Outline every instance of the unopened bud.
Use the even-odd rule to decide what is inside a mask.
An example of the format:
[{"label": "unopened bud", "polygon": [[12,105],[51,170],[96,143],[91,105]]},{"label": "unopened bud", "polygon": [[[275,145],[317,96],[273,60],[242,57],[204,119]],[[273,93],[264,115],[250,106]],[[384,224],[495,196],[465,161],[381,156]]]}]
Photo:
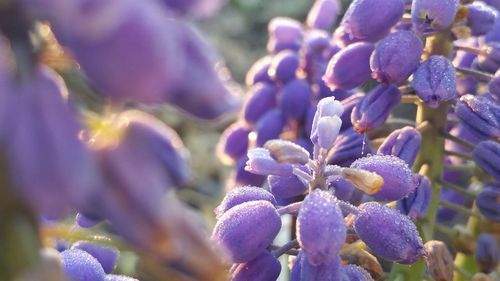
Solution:
[{"label": "unopened bud", "polygon": [[453,280],[453,258],[450,253],[446,246],[442,241],[432,240],[427,242],[424,246],[427,253],[426,259],[428,272],[432,279],[436,281],[444,281]]},{"label": "unopened bud", "polygon": [[269,150],[271,157],[275,159],[279,163],[304,164],[306,164],[309,160],[309,153],[302,147],[292,142],[278,139],[273,139],[275,140],[270,140],[265,143],[264,146],[265,149]]},{"label": "unopened bud", "polygon": [[370,195],[378,192],[383,184],[384,184],[384,180],[381,176],[376,173],[360,169],[354,168],[344,168],[343,171],[343,176],[350,181],[359,189]]}]

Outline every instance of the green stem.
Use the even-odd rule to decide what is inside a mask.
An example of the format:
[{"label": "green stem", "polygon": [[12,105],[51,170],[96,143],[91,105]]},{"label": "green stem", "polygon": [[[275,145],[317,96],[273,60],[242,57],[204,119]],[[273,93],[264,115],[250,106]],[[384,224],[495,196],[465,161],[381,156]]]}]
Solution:
[{"label": "green stem", "polygon": [[[425,122],[428,122],[426,129],[421,132],[422,136],[422,140],[420,153],[413,168],[418,171],[423,166],[427,167],[421,173],[429,178],[432,183],[432,196],[429,205],[429,209],[425,217],[417,222],[417,227],[424,242],[428,241],[433,239],[434,229],[441,191],[441,187],[438,183],[442,176],[444,169],[444,138],[442,134],[446,128],[447,113],[449,105],[443,102],[438,108],[432,108],[422,103],[418,103],[416,120],[417,126]],[[445,30],[428,39],[427,37],[426,47],[427,55],[443,55],[448,57],[452,54],[453,48],[451,43],[453,39],[449,30]],[[395,264],[392,268],[390,276],[390,280],[394,280],[398,275],[403,275],[405,281],[422,281],[426,267],[424,260],[420,260],[410,266]]]},{"label": "green stem", "polygon": [[32,213],[12,192],[13,188],[9,180],[8,171],[4,158],[0,154],[0,281],[8,281],[13,280],[22,272],[31,266],[38,262],[40,245],[38,236],[37,223],[35,216]]}]

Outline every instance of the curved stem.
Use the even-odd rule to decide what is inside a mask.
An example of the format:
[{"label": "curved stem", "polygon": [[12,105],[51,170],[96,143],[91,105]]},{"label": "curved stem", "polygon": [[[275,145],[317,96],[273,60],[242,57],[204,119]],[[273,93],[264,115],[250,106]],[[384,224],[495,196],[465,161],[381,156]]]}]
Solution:
[{"label": "curved stem", "polygon": [[461,73],[469,76],[473,76],[478,79],[484,82],[489,82],[493,77],[493,75],[488,73],[479,71],[474,69],[459,67],[458,66],[454,68]]},{"label": "curved stem", "polygon": [[272,254],[277,258],[284,254],[290,250],[299,247],[299,243],[298,243],[297,239],[294,239],[292,240],[280,247],[272,251]]}]

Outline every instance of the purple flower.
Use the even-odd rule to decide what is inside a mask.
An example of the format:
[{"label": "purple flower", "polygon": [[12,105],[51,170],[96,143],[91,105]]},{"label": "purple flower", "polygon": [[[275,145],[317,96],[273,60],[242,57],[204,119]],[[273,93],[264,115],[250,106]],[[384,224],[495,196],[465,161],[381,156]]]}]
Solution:
[{"label": "purple flower", "polygon": [[327,163],[341,166],[346,167],[350,166],[353,161],[370,153],[372,153],[372,149],[370,144],[366,137],[360,134],[355,132],[352,128],[349,128],[344,131],[340,133],[328,155],[327,159]]},{"label": "purple flower", "polygon": [[303,37],[303,28],[301,23],[291,18],[286,18],[278,17],[273,19],[269,22],[268,27],[269,40],[267,46],[268,51],[273,53],[277,53],[283,50],[287,49],[294,50],[298,50],[301,46],[302,41]]},{"label": "purple flower", "polygon": [[251,201],[240,204],[230,209],[221,216],[214,228],[212,235],[212,239],[216,244],[226,249],[234,262],[241,263],[250,261],[260,255],[273,240],[278,233],[281,227],[281,222],[280,217],[274,206],[268,201],[259,200],[257,201]]},{"label": "purple flower", "polygon": [[98,261],[104,270],[104,272],[108,274],[112,272],[115,267],[117,263],[119,252],[116,248],[106,246],[86,241],[78,241],[72,245],[71,249],[77,249],[82,250],[88,253],[98,260]]},{"label": "purple flower", "polygon": [[277,205],[275,198],[271,193],[267,191],[262,188],[253,186],[247,186],[243,187],[238,187],[234,188],[227,192],[224,198],[220,204],[214,210],[217,220],[227,211],[235,206],[246,202],[253,201],[262,200],[267,201],[273,204],[273,205]]},{"label": "purple flower", "polygon": [[500,137],[500,105],[499,105],[486,97],[482,96],[465,95],[460,98],[455,107],[455,112],[461,124],[480,139],[495,138]]},{"label": "purple flower", "polygon": [[379,175],[384,179],[384,183],[380,188],[380,190],[372,195],[375,198],[379,200],[390,201],[401,199],[415,190],[417,182],[407,164],[403,160],[391,155],[374,155],[358,159],[351,164],[351,168],[357,168],[377,173]]},{"label": "purple flower", "polygon": [[466,5],[468,13],[467,14],[467,24],[471,30],[471,35],[475,36],[479,36],[484,35],[490,31],[494,25],[498,12],[493,8],[479,1]]},{"label": "purple flower", "polygon": [[282,112],[278,109],[273,109],[264,114],[259,120],[256,125],[257,138],[256,142],[258,146],[262,146],[269,140],[278,138],[282,131],[285,125],[285,119]]},{"label": "purple flower", "polygon": [[70,249],[72,250],[67,250],[61,253],[61,261],[63,266],[63,270],[65,274],[69,278],[74,281],[89,281],[87,280],[104,281],[105,279],[105,273],[98,260],[88,253],[82,250],[76,249]]},{"label": "purple flower", "polygon": [[415,225],[409,218],[386,206],[375,202],[369,202],[360,205],[359,209],[360,211],[355,220],[353,225],[356,232],[360,238],[376,255],[390,261],[405,264],[410,264],[415,262],[425,254],[424,247]]},{"label": "purple flower", "polygon": [[307,19],[307,25],[312,28],[320,29],[329,30],[333,24],[336,20],[337,16],[339,13],[341,8],[341,4],[339,0],[316,0],[314,4],[308,14]]},{"label": "purple flower", "polygon": [[369,92],[366,96],[363,97],[353,109],[351,116],[351,122],[355,130],[360,133],[377,128],[383,125],[391,112],[399,103],[401,99],[401,93],[398,88],[393,85],[388,85],[380,84]]},{"label": "purple flower", "polygon": [[413,75],[412,85],[415,90],[418,97],[431,107],[437,108],[441,102],[451,100],[457,97],[456,86],[456,72],[454,67],[450,61],[446,57],[434,55],[430,57],[419,66]]},{"label": "purple flower", "polygon": [[498,70],[490,81],[488,85],[488,89],[491,95],[492,94],[494,98],[495,97],[496,100],[500,102],[500,70]]},{"label": "purple flower", "polygon": [[398,84],[404,82],[416,69],[420,61],[420,57],[423,51],[423,42],[411,31],[400,30],[390,34],[378,43],[370,59],[370,66],[372,71],[372,77],[380,82]]},{"label": "purple flower", "polygon": [[242,113],[243,119],[249,124],[254,124],[266,113],[272,109],[276,107],[277,102],[276,100],[277,88],[269,84],[263,83],[255,83],[250,89],[248,93],[247,92],[248,97],[243,106]]},{"label": "purple flower", "polygon": [[481,272],[489,273],[493,271],[497,267],[500,260],[500,247],[497,241],[497,237],[491,234],[483,233],[479,235],[479,236],[476,242],[475,258],[480,268]]},{"label": "purple flower", "polygon": [[292,165],[285,163],[279,163],[271,157],[270,153],[267,149],[261,148],[254,148],[248,151],[247,155],[249,159],[245,168],[246,170],[256,174],[265,175],[270,175],[287,176],[292,175],[292,171],[293,169]]},{"label": "purple flower", "polygon": [[498,181],[500,181],[500,168],[499,164],[500,158],[500,144],[495,141],[483,141],[476,145],[473,151],[473,157],[476,164],[480,167],[487,173]]},{"label": "purple flower", "polygon": [[272,58],[271,56],[265,56],[256,61],[250,68],[247,73],[245,79],[246,85],[249,86],[256,84],[260,82],[272,84],[274,82],[268,74],[268,70],[271,64]]},{"label": "purple flower", "polygon": [[363,42],[359,42],[350,45],[340,51],[333,56],[328,64],[326,71],[323,77],[323,79],[328,86],[332,89],[351,89],[357,87],[370,78],[371,71],[370,68],[370,56],[374,49],[374,45],[371,43]]},{"label": "purple flower", "polygon": [[242,123],[234,123],[225,130],[222,135],[217,146],[217,154],[224,162],[228,158],[233,161],[234,161],[245,155],[247,151],[249,145],[249,141],[248,137],[251,131],[252,130]]},{"label": "purple flower", "polygon": [[500,187],[496,186],[486,186],[477,196],[476,200],[476,204],[480,211],[486,218],[495,222],[500,222]]},{"label": "purple flower", "polygon": [[345,280],[369,281],[373,281],[373,279],[368,272],[361,267],[356,265],[349,264],[341,267],[341,271],[345,278],[348,278]]},{"label": "purple flower", "polygon": [[421,218],[425,216],[429,207],[429,205],[432,193],[432,188],[430,180],[426,176],[416,175],[416,178],[418,178],[418,183],[416,189],[406,197],[401,199],[397,201],[397,207],[403,214],[407,215],[410,219],[415,220]]},{"label": "purple flower", "polygon": [[229,182],[229,187],[242,186],[248,185],[255,186],[262,186],[266,179],[266,176],[255,174],[248,171],[245,168],[249,158],[245,155],[236,161],[235,170],[232,175],[233,183]]},{"label": "purple flower", "polygon": [[354,108],[362,99],[365,95],[364,93],[360,92],[355,94],[354,94],[342,100],[341,103],[344,109],[343,113],[340,117],[342,121],[341,131],[344,131],[345,129],[352,128],[351,118],[352,112]]},{"label": "purple flower", "polygon": [[8,115],[16,122],[9,122],[5,130],[9,133],[5,137],[10,174],[15,186],[15,191],[34,209],[50,218],[62,216],[71,210],[82,210],[97,184],[98,178],[94,163],[84,145],[79,138],[79,134],[82,129],[73,112],[66,103],[67,90],[61,77],[51,70],[43,66],[38,66],[26,81],[9,80],[8,89],[9,100]]},{"label": "purple flower", "polygon": [[391,27],[397,23],[404,13],[404,1],[400,0],[354,0],[350,5],[345,14],[342,20],[341,25],[350,38],[359,41],[365,41],[376,42],[388,33]]},{"label": "purple flower", "polygon": [[292,198],[299,195],[304,194],[307,190],[307,186],[294,175],[287,176],[283,176],[269,175],[268,178],[269,189],[275,197],[283,199],[288,198]]},{"label": "purple flower", "polygon": [[259,256],[248,262],[236,265],[235,269],[232,273],[232,281],[265,280],[276,280],[280,274],[281,270],[281,265],[277,259],[272,254],[267,251],[263,251]]},{"label": "purple flower", "polygon": [[[478,83],[478,79],[472,76],[464,76],[462,77],[457,77],[456,80],[457,80],[456,85],[456,90],[459,96],[467,94],[476,94],[477,90]],[[453,63],[458,66],[466,68],[472,68],[474,61],[478,56],[475,54],[463,51],[458,51],[454,59]]]},{"label": "purple flower", "polygon": [[491,73],[495,73],[500,67],[500,42],[491,42],[481,47],[482,51],[480,55],[478,56],[477,65],[480,69]]},{"label": "purple flower", "polygon": [[413,26],[418,32],[422,32],[432,30],[441,30],[447,28],[453,21],[459,6],[459,0],[442,0],[438,1],[434,0],[413,0],[412,4],[411,13]]},{"label": "purple flower", "polygon": [[337,205],[335,197],[326,191],[316,189],[307,195],[302,204],[297,219],[297,239],[304,253],[311,265],[316,266],[329,262],[337,256],[345,241],[346,235],[346,230],[341,210]]},{"label": "purple flower", "polygon": [[389,155],[393,155],[403,160],[411,167],[415,161],[416,157],[420,150],[421,142],[422,137],[419,131],[409,126],[393,131],[384,141],[380,146],[377,152],[378,154]]},{"label": "purple flower", "polygon": [[[297,261],[300,262],[300,269],[298,268],[297,270],[299,274],[294,274],[294,277],[291,277],[290,281],[311,280],[334,281],[341,280],[341,270],[340,272],[341,262],[339,256],[334,256],[326,262],[316,266],[311,263],[305,255],[301,258],[297,257]],[[301,279],[293,279],[299,277]]]},{"label": "purple flower", "polygon": [[268,74],[272,79],[281,83],[286,83],[296,77],[296,72],[299,66],[299,58],[298,54],[294,51],[288,50],[283,50],[277,54],[273,58],[270,66],[268,70]]},{"label": "purple flower", "polygon": [[309,84],[304,80],[295,79],[286,83],[282,89],[281,88],[280,97],[278,103],[281,110],[285,118],[289,118],[295,120],[301,120],[305,115],[309,107],[311,97],[312,93]]}]

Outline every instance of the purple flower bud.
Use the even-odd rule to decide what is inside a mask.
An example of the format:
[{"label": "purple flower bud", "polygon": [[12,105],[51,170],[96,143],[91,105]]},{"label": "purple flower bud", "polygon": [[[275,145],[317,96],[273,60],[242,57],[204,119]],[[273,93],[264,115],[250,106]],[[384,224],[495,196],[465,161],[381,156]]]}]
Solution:
[{"label": "purple flower bud", "polygon": [[357,160],[351,164],[351,168],[357,168],[377,173],[379,175],[384,179],[384,183],[380,188],[380,190],[372,195],[374,197],[379,200],[390,201],[401,199],[415,190],[417,182],[413,177],[412,173],[407,164],[402,160],[397,157],[390,155],[374,155],[372,156],[368,156]]},{"label": "purple flower bud", "polygon": [[333,146],[337,137],[339,133],[342,122],[338,116],[326,116],[319,119],[317,132],[318,138],[318,143],[319,147],[324,148],[322,149],[329,150]]},{"label": "purple flower bud", "polygon": [[397,211],[379,203],[373,202],[369,202],[360,205],[359,209],[360,211],[355,220],[353,225],[356,232],[360,238],[372,250],[374,254],[387,260],[405,264],[409,264],[413,263],[423,256],[425,252],[421,239],[415,226],[411,220]]},{"label": "purple flower bud", "polygon": [[105,281],[139,281],[139,280],[134,278],[122,275],[119,275],[110,274],[106,275]]},{"label": "purple flower bud", "polygon": [[345,14],[342,20],[341,25],[345,30],[349,37],[358,41],[368,41],[373,42],[377,41],[387,34],[392,26],[394,26],[401,18],[404,12],[404,0],[386,0],[382,1],[372,0],[354,0],[350,5]]},{"label": "purple flower bud", "polygon": [[353,109],[351,116],[351,122],[355,130],[360,133],[377,128],[383,125],[391,112],[400,102],[402,95],[398,88],[393,85],[388,85],[380,84],[363,97]]},{"label": "purple flower bud", "polygon": [[77,249],[82,250],[88,253],[98,260],[98,261],[104,270],[104,272],[108,274],[112,272],[115,267],[117,263],[119,252],[116,248],[106,246],[93,243],[86,241],[79,241],[72,245],[71,249]]},{"label": "purple flower bud", "polygon": [[492,94],[494,98],[495,97],[496,100],[500,102],[500,70],[498,70],[490,81],[488,85],[488,89],[491,95]]},{"label": "purple flower bud", "polygon": [[257,137],[256,143],[258,146],[262,146],[269,140],[278,138],[282,131],[285,125],[285,121],[284,117],[282,113],[279,109],[273,109],[264,114],[258,121],[256,125],[256,129]]},{"label": "purple flower bud", "polygon": [[291,198],[302,194],[307,191],[307,186],[294,175],[288,176],[279,176],[271,175],[267,177],[270,190],[275,197],[283,199],[287,198]]},{"label": "purple flower bud", "polygon": [[281,227],[281,222],[280,217],[274,206],[270,202],[260,200],[258,201],[251,201],[240,204],[230,209],[221,216],[214,228],[212,235],[212,239],[216,244],[226,249],[234,262],[241,263],[250,261],[260,255],[273,240],[278,233]]},{"label": "purple flower bud", "polygon": [[318,29],[322,29],[327,30],[331,28],[337,17],[341,9],[341,4],[339,0],[316,0],[314,4],[308,14],[307,19],[307,25],[312,28]]},{"label": "purple flower bud", "polygon": [[359,42],[350,45],[340,51],[333,56],[329,62],[324,76],[322,78],[331,89],[339,88],[340,89],[351,89],[361,85],[364,82],[369,79],[371,74],[370,65],[370,57],[374,49],[374,45],[371,43],[363,42]]},{"label": "purple flower bud", "polygon": [[246,155],[242,157],[236,162],[236,164],[235,171],[233,177],[234,181],[233,185],[236,186],[240,185],[262,186],[266,179],[266,176],[254,174],[245,170],[246,164],[249,160],[247,156]]},{"label": "purple flower bud", "polygon": [[494,235],[490,234],[482,233],[484,234],[480,234],[476,242],[475,258],[479,266],[481,271],[485,273],[489,273],[493,271],[497,267],[500,260],[500,247],[498,243],[497,239]]},{"label": "purple flower bud", "polygon": [[182,57],[184,61],[175,66],[176,73],[181,75],[174,84],[172,82],[173,91],[167,91],[168,94],[165,101],[198,118],[207,120],[220,118],[225,115],[237,112],[241,107],[241,96],[238,92],[229,89],[228,82],[229,77],[222,77],[224,66],[219,62],[206,43],[197,33],[193,28],[187,25],[183,25],[179,22],[175,28],[180,35],[176,41],[180,45],[178,51],[173,55]]},{"label": "purple flower bud", "polygon": [[88,253],[82,250],[76,249],[70,249],[72,250],[67,250],[61,253],[61,261],[63,266],[64,274],[68,277],[73,281],[88,281],[86,280],[105,281],[105,273],[98,260]]},{"label": "purple flower bud", "polygon": [[273,255],[267,251],[263,251],[259,256],[248,262],[241,264],[237,265],[236,269],[232,273],[232,281],[243,281],[256,280],[254,281],[276,280],[280,274],[281,270],[281,265],[277,259]]},{"label": "purple flower bud", "polygon": [[454,67],[450,61],[446,57],[434,55],[430,57],[419,66],[413,75],[412,85],[420,99],[422,99],[429,107],[437,108],[441,102],[444,102],[453,99],[457,97],[456,86],[456,72]]},{"label": "purple flower bud", "polygon": [[71,210],[81,210],[93,192],[98,180],[97,172],[89,153],[78,138],[81,128],[72,111],[66,103],[67,90],[61,77],[47,67],[38,66],[30,78],[25,81],[11,80],[7,86],[8,92],[1,95],[8,94],[9,106],[6,110],[10,119],[15,121],[6,123],[6,153],[11,177],[16,187],[14,191],[36,211],[50,218],[60,217]]},{"label": "purple flower bud", "polygon": [[249,145],[249,141],[248,137],[251,131],[245,124],[241,123],[234,123],[225,130],[222,135],[217,146],[217,154],[219,158],[226,162],[230,159],[234,161],[245,155],[247,151]]},{"label": "purple flower bud", "polygon": [[127,138],[129,138],[147,150],[159,163],[163,169],[164,173],[167,174],[173,185],[180,186],[187,184],[192,178],[192,172],[189,163],[189,152],[184,146],[180,138],[175,131],[156,118],[152,116],[139,111],[130,110],[122,113],[122,118],[126,119],[128,123],[127,128],[128,134]]},{"label": "purple flower bud", "polygon": [[269,22],[268,27],[269,40],[267,44],[267,48],[269,52],[276,53],[286,49],[296,50],[300,49],[303,37],[303,28],[301,23],[293,19],[289,18],[278,17],[274,18]]},{"label": "purple flower bud", "polygon": [[404,214],[408,216],[411,220],[415,220],[421,218],[425,216],[429,207],[429,205],[432,193],[432,188],[430,180],[426,176],[416,175],[416,178],[418,178],[418,184],[415,190],[406,197],[397,201],[397,208]]},{"label": "purple flower bud", "polygon": [[334,188],[334,196],[340,200],[348,202],[353,205],[359,205],[362,193],[360,190],[359,190],[349,181],[340,176],[339,176],[330,182],[330,188]]},{"label": "purple flower bud", "polygon": [[426,261],[429,274],[433,280],[438,281],[442,281],[453,280],[453,258],[446,246],[443,242],[435,240],[431,240],[425,243],[426,257]]},{"label": "purple flower bud", "polygon": [[257,83],[252,86],[249,91],[247,100],[246,100],[242,110],[242,114],[245,121],[250,124],[254,124],[266,113],[270,110],[276,107],[276,94],[277,90],[274,86],[264,83]]},{"label": "purple flower bud", "polygon": [[411,31],[400,30],[390,34],[378,43],[371,56],[370,61],[370,66],[372,71],[372,77],[383,83],[388,83],[399,84],[403,82],[415,71],[418,66],[423,49],[423,42]]},{"label": "purple flower bud", "polygon": [[341,271],[346,281],[347,280],[368,281],[373,281],[373,279],[368,272],[361,267],[354,265],[350,264],[341,267]]},{"label": "purple flower bud", "polygon": [[444,0],[440,1],[432,0],[413,0],[411,9],[412,21],[414,27],[418,32],[422,32],[432,30],[441,30],[447,28],[454,20],[459,4],[459,0]]},{"label": "purple flower bud", "polygon": [[389,155],[393,155],[403,160],[411,167],[415,161],[416,157],[420,150],[421,142],[422,137],[419,131],[411,127],[408,126],[403,128],[393,131],[384,141],[380,146],[377,152],[378,154]]},{"label": "purple flower bud", "polygon": [[495,141],[483,141],[477,144],[472,153],[474,160],[478,166],[482,169],[488,174],[494,178],[498,181],[500,181],[500,167],[499,163],[500,159],[500,144]]},{"label": "purple flower bud", "polygon": [[340,259],[336,254],[333,257],[325,262],[320,264],[316,266],[312,264],[306,256],[302,257],[300,261],[300,273],[301,279],[297,280],[311,280],[334,281],[341,280],[341,270],[340,272],[341,263]]},{"label": "purple flower bud", "polygon": [[482,46],[482,53],[478,56],[477,65],[480,69],[491,73],[495,73],[500,67],[500,42],[492,42]]},{"label": "purple flower bud", "polygon": [[289,118],[296,120],[301,120],[305,115],[309,107],[311,97],[312,93],[309,84],[304,80],[295,79],[290,81],[285,84],[281,91],[281,95],[279,99],[279,107],[283,113],[284,117]]},{"label": "purple flower bud", "polygon": [[296,72],[299,66],[299,59],[298,55],[295,51],[287,50],[283,50],[273,57],[271,64],[268,70],[268,75],[274,80],[283,83],[285,83],[295,78],[296,76]]},{"label": "purple flower bud", "polygon": [[362,99],[365,95],[365,94],[361,92],[352,95],[342,100],[341,103],[344,108],[344,111],[342,115],[341,114],[342,125],[340,130],[342,131],[348,128],[352,127],[351,119],[351,115],[354,108]]},{"label": "purple flower bud", "polygon": [[330,151],[327,159],[327,163],[341,166],[346,167],[350,166],[353,161],[370,153],[372,153],[372,149],[370,144],[366,137],[362,135],[357,133],[351,128],[350,128],[340,133],[334,145]]},{"label": "purple flower bud", "polygon": [[468,11],[467,16],[467,24],[471,30],[471,35],[475,36],[479,36],[484,35],[490,31],[494,25],[497,15],[497,11],[493,8],[489,6],[482,2],[479,1],[466,5]]},{"label": "purple flower bud", "polygon": [[271,84],[274,82],[268,74],[268,70],[271,64],[272,58],[271,56],[265,56],[256,61],[250,68],[246,75],[245,80],[247,86],[250,86],[256,84],[260,82]]},{"label": "purple flower bud", "polygon": [[488,186],[480,192],[477,196],[476,200],[476,204],[478,207],[480,212],[488,219],[496,222],[500,222],[500,187],[496,186]]},{"label": "purple flower bud", "polygon": [[331,44],[329,36],[327,32],[320,30],[309,30],[306,34],[304,45],[300,51],[301,61],[300,65],[302,71],[306,73],[308,80],[317,83],[321,82],[321,77],[324,73],[329,59],[338,51],[336,47]]},{"label": "purple flower bud", "polygon": [[471,95],[465,95],[460,98],[455,107],[455,112],[461,124],[480,139],[495,138],[500,137],[500,106],[486,97],[480,96],[476,97]]},{"label": "purple flower bud", "polygon": [[100,219],[97,219],[91,218],[81,213],[77,213],[75,220],[77,225],[82,228],[90,228],[96,225],[101,222]]},{"label": "purple flower bud", "polygon": [[326,191],[315,189],[305,198],[301,206],[297,219],[297,239],[304,253],[311,265],[317,266],[330,261],[335,258],[342,247],[346,237],[346,230],[341,210],[337,205],[335,197]]},{"label": "purple flower bud", "polygon": [[492,42],[499,42],[500,40],[500,19],[499,21],[497,17],[497,21],[496,19],[495,22],[491,30],[486,34],[484,38],[485,42],[489,43]]},{"label": "purple flower bud", "polygon": [[244,187],[238,187],[234,188],[227,192],[224,198],[220,204],[214,210],[217,220],[227,211],[235,206],[246,202],[253,201],[261,200],[268,201],[274,205],[278,205],[274,197],[271,193],[267,191],[262,188],[253,186],[246,186]]},{"label": "purple flower bud", "polygon": [[496,10],[500,10],[500,1],[498,0],[485,0],[481,1],[492,7],[496,9]]},{"label": "purple flower bud", "polygon": [[267,149],[261,148],[254,148],[248,151],[247,155],[249,159],[245,168],[246,170],[256,174],[265,175],[272,175],[287,176],[292,175],[292,171],[293,169],[292,165],[285,163],[279,163],[271,157],[270,153]]}]

